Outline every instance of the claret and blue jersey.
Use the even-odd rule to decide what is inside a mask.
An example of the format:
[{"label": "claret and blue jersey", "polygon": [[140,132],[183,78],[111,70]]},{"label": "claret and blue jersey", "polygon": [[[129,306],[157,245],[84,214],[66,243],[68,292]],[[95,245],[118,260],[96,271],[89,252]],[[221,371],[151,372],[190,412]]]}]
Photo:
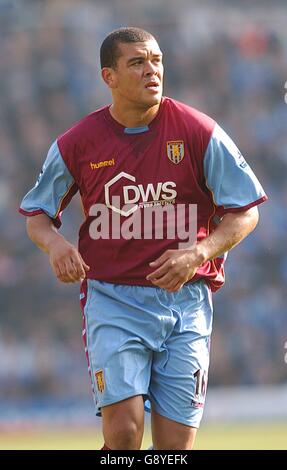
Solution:
[{"label": "claret and blue jersey", "polygon": [[[90,235],[90,228],[95,216],[91,208],[96,204],[101,204],[108,208],[110,220],[116,213],[121,223],[134,216],[134,207],[139,211],[144,211],[147,206],[163,205],[195,204],[197,208],[197,241],[203,239],[214,229],[218,220],[227,212],[245,210],[259,204],[267,199],[261,185],[236,146],[223,130],[211,118],[188,106],[169,98],[163,98],[158,114],[149,125],[137,128],[125,128],[111,117],[108,106],[94,112],[87,116],[61,136],[52,144],[36,185],[25,195],[19,211],[28,217],[44,212],[53,220],[56,226],[61,226],[60,215],[78,190],[81,196],[86,219],[79,231],[79,249],[83,258],[91,268],[87,278],[119,284],[153,286],[146,278],[150,271],[149,263],[160,256],[165,250],[178,248],[179,239],[176,232],[175,238],[163,237],[159,239],[149,238],[127,239],[123,237],[93,239]],[[193,280],[204,278],[214,291],[224,283],[223,256],[200,266]],[[113,196],[118,196],[119,206],[113,206]],[[129,203],[131,208],[130,212],[123,208]],[[186,213],[186,223],[188,223],[188,207]]]}]

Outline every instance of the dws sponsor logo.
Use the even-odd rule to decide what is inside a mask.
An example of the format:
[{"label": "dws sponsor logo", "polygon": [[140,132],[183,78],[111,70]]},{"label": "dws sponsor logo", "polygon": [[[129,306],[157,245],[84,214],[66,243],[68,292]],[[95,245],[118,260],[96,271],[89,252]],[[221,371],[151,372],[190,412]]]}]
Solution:
[{"label": "dws sponsor logo", "polygon": [[126,179],[135,183],[137,179],[133,176],[124,172],[121,172],[107,183],[105,185],[105,202],[107,207],[120,214],[126,217],[136,211],[140,204],[152,202],[156,203],[161,200],[168,202],[174,200],[177,195],[177,191],[171,188],[176,188],[176,183],[171,181],[162,182],[158,182],[155,187],[153,183],[149,183],[145,186],[141,184],[133,184],[123,185],[122,190],[122,199],[125,205],[132,205],[132,207],[128,209],[121,209],[112,204],[111,199],[111,194],[112,186],[121,179]]}]

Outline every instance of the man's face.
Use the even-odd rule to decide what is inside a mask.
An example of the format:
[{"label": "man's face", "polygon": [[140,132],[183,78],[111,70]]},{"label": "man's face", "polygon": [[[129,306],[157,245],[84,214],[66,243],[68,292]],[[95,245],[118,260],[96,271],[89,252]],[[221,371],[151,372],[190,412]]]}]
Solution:
[{"label": "man's face", "polygon": [[162,53],[159,46],[155,40],[150,40],[145,42],[131,43],[119,43],[118,46],[121,54],[117,61],[117,65],[116,69],[110,69],[110,77],[111,81],[108,84],[112,90],[114,98],[119,102],[134,104],[144,108],[148,108],[160,103],[162,95],[163,68],[162,59]]}]

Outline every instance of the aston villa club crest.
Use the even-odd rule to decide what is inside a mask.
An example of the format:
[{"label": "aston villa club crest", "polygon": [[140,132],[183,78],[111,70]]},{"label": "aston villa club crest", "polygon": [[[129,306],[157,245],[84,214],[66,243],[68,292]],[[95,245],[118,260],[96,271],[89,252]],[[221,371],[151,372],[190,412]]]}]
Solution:
[{"label": "aston villa club crest", "polygon": [[182,160],[184,157],[184,142],[181,140],[177,141],[168,141],[167,144],[167,155],[170,161],[174,163],[175,164],[179,164]]},{"label": "aston villa club crest", "polygon": [[105,386],[103,370],[100,370],[95,372],[95,376],[96,380],[97,388],[100,393],[103,393],[105,388]]}]

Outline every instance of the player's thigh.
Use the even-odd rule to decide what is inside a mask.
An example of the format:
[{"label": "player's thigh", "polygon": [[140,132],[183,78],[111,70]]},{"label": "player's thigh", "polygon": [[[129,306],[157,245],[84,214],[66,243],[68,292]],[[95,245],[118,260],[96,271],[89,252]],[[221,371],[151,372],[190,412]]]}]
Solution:
[{"label": "player's thigh", "polygon": [[110,405],[102,407],[103,429],[103,433],[106,445],[108,445],[111,449],[126,448],[134,448],[132,449],[140,448],[144,429],[144,410],[143,397],[139,395]]},{"label": "player's thigh", "polygon": [[[135,396],[147,394],[150,380],[152,353],[146,345],[136,322],[138,318],[133,305],[128,305],[125,298],[113,298],[114,291],[108,291],[109,287],[102,286],[99,283],[90,283],[91,287],[88,291],[87,300],[83,310],[84,318],[86,345],[86,349],[97,411],[106,406],[114,404]],[[93,288],[94,284],[99,285],[99,289]]]},{"label": "player's thigh", "polygon": [[160,415],[153,410],[152,409],[151,421],[153,441],[153,446],[155,450],[192,450],[196,436],[197,428],[185,425],[169,419],[165,417]]},{"label": "player's thigh", "polygon": [[[181,352],[176,353],[172,350],[168,350],[168,360],[157,357],[156,366],[154,364],[150,389],[151,406],[153,415],[152,422],[153,441],[157,449],[188,449],[192,448],[196,434],[196,429],[199,428],[203,413],[205,397],[208,365],[208,347],[203,339],[200,342],[193,345],[195,349],[190,357],[184,354],[184,348],[181,348]],[[189,349],[193,349],[192,345],[189,345]]]},{"label": "player's thigh", "polygon": [[166,341],[161,351],[155,352],[153,356],[152,375],[150,386],[150,394],[153,410],[160,415],[178,423],[194,428],[198,428],[202,417],[207,383],[207,376],[209,364],[209,346],[212,318],[212,307],[207,286],[202,282],[198,285],[190,287],[196,295],[190,300],[189,295],[181,304],[181,311],[174,329]]}]

